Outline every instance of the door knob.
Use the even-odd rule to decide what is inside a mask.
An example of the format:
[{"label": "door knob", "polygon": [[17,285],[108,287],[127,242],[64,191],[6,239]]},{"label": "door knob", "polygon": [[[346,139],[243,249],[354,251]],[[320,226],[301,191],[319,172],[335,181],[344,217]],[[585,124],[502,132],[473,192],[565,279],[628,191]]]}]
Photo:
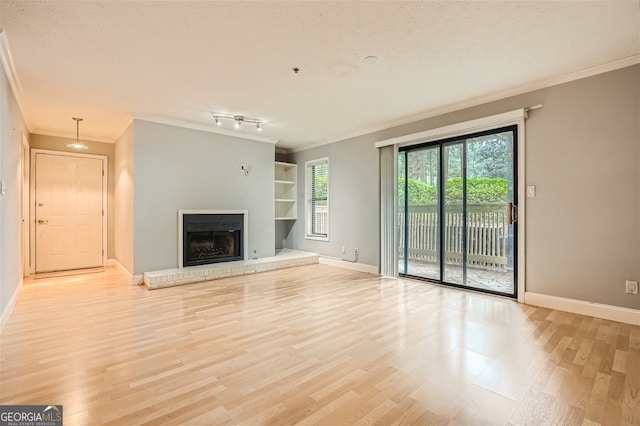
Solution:
[{"label": "door knob", "polygon": [[48,224],[48,220],[44,220],[40,219],[36,222],[39,224]]}]

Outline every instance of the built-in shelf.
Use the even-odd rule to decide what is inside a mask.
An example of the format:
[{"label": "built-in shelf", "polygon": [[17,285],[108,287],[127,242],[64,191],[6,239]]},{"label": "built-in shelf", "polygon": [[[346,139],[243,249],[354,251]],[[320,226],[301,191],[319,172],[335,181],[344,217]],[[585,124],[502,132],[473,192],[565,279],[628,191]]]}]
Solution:
[{"label": "built-in shelf", "polygon": [[297,217],[297,204],[296,199],[297,193],[296,189],[297,185],[297,165],[295,164],[280,162],[275,162],[275,220],[295,220]]}]

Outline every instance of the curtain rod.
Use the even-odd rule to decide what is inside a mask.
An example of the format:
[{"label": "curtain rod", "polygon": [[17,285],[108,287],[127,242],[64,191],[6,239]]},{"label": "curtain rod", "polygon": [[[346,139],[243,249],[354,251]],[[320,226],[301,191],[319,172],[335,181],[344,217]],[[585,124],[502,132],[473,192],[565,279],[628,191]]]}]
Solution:
[{"label": "curtain rod", "polygon": [[524,115],[526,119],[530,118],[528,116],[529,111],[531,111],[539,109],[543,107],[543,104],[539,104],[524,108]]}]

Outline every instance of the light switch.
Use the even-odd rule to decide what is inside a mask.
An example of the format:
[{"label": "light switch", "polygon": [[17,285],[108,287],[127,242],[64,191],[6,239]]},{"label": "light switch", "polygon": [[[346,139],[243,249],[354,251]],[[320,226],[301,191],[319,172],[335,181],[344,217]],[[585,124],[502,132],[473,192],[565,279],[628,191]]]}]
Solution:
[{"label": "light switch", "polygon": [[536,195],[536,187],[534,186],[527,186],[527,197],[535,197]]}]

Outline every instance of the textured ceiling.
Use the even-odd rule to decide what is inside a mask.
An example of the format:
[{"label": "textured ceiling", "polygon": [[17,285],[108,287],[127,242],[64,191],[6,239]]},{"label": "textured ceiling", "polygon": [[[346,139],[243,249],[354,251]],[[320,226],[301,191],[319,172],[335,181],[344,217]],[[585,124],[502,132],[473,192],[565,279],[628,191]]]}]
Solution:
[{"label": "textured ceiling", "polygon": [[[214,111],[265,119],[263,136],[279,140],[278,146],[291,149],[336,140],[375,128],[381,128],[449,106],[626,58],[639,55],[639,1],[624,1],[392,2],[300,2],[82,1],[0,1],[0,26],[5,33],[23,94],[22,104],[31,132],[76,137],[73,116],[82,116],[81,138],[113,141],[119,136],[133,115],[150,116],[214,128],[209,112]],[[370,54],[380,58],[374,65],[362,62]],[[244,126],[240,131],[254,136],[256,127]]]}]

